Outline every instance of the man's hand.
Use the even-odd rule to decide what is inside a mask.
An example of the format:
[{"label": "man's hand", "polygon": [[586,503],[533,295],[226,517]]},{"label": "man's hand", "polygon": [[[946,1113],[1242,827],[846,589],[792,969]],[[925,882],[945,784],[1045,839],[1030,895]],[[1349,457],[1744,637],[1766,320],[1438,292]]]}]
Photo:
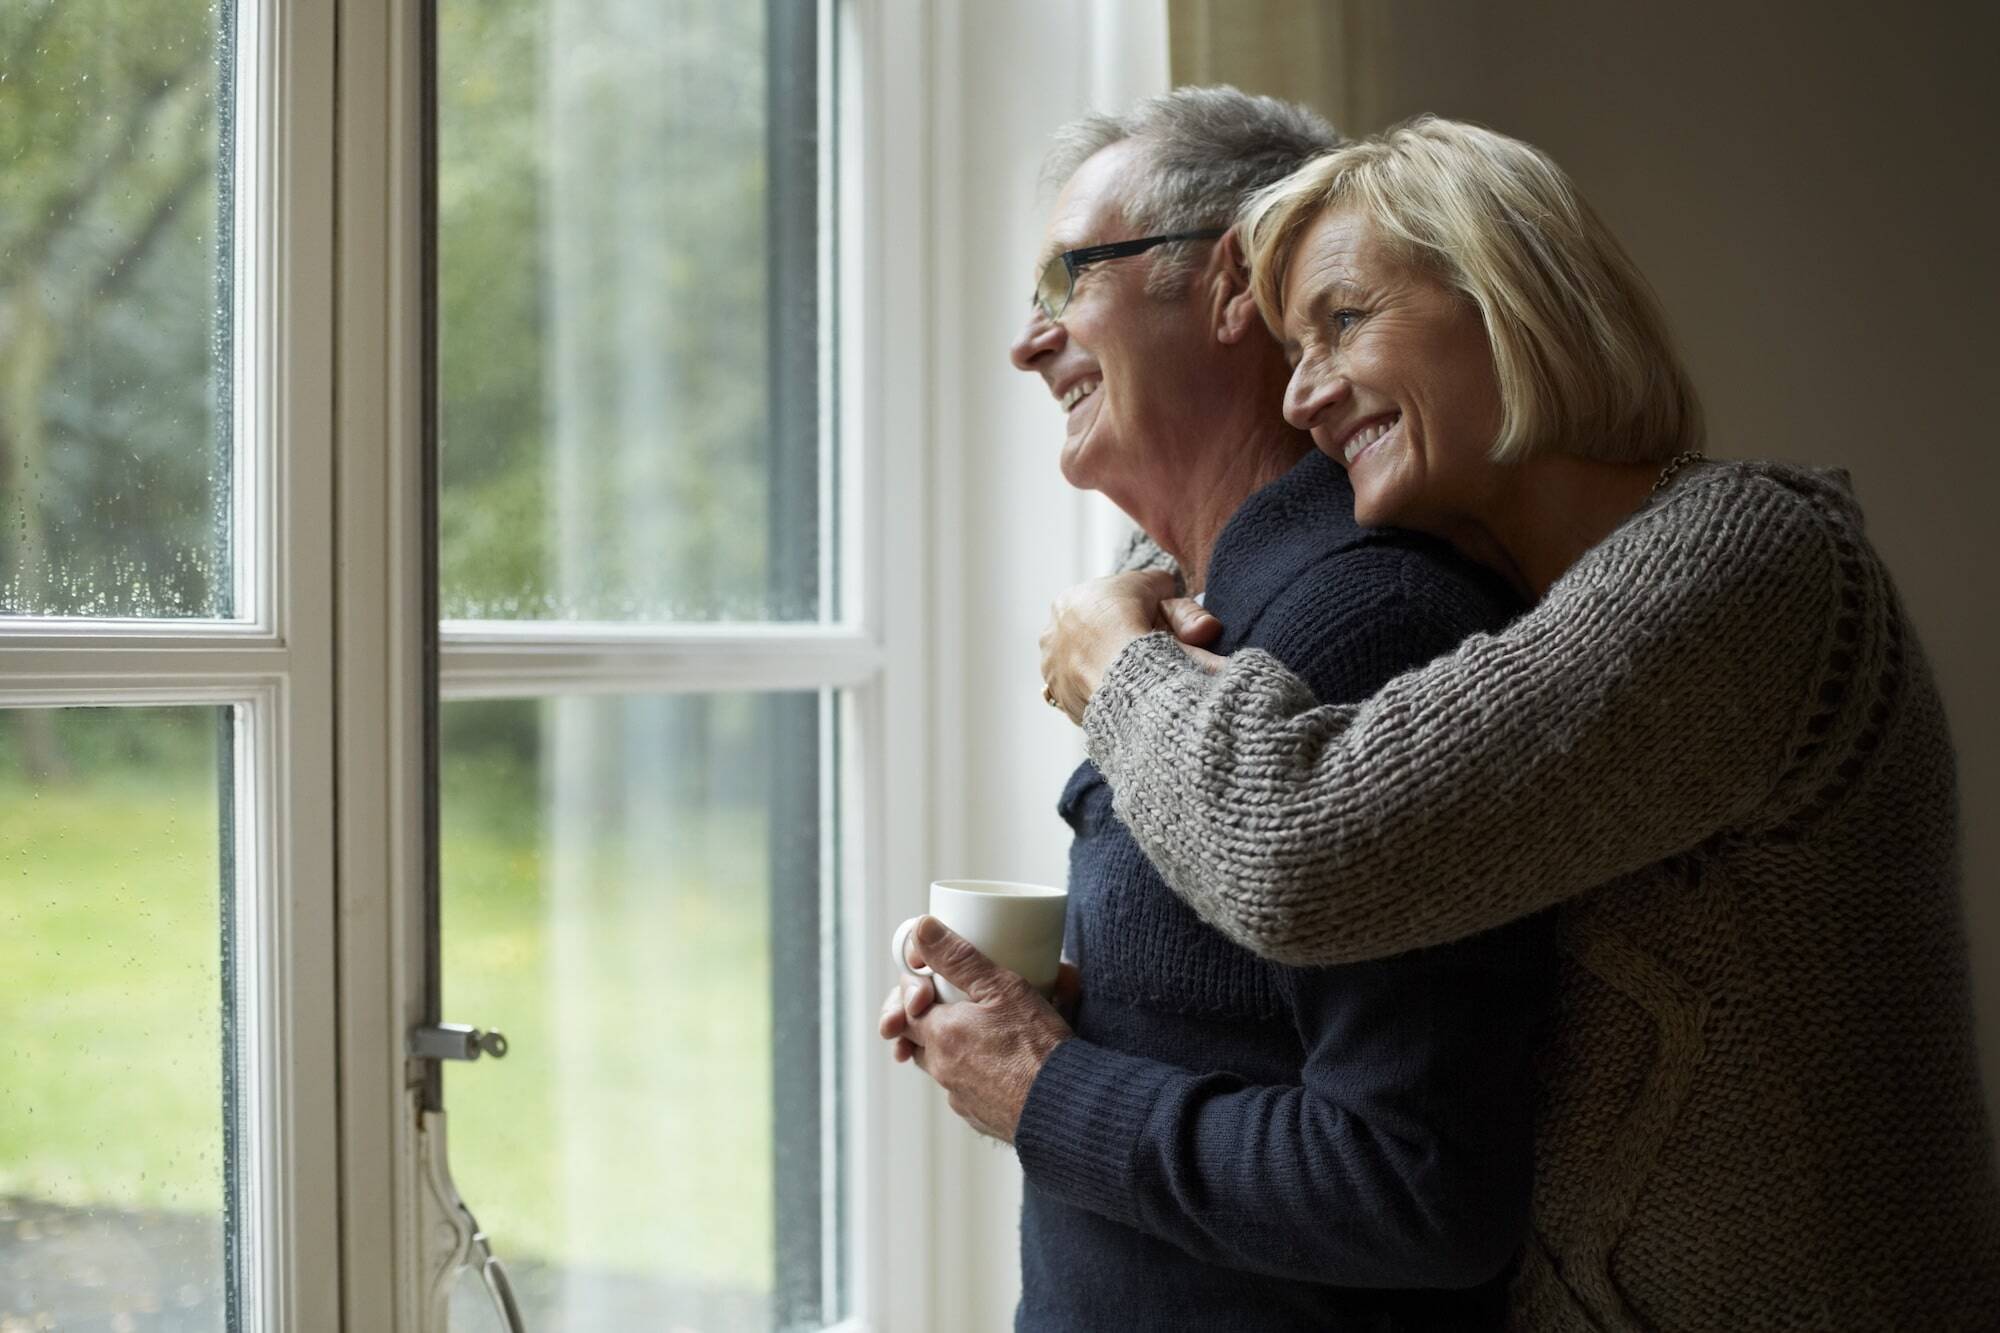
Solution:
[{"label": "man's hand", "polygon": [[[965,1001],[937,1005],[930,981],[908,981],[886,1001],[878,1030],[883,1039],[895,1041],[894,1059],[912,1060],[946,1090],[952,1110],[983,1134],[1011,1143],[1030,1089],[1049,1053],[1073,1032],[1060,1014],[1018,975],[996,965],[933,917],[924,917],[912,934],[912,965],[926,965],[967,994]],[[1077,994],[1076,969],[1066,966],[1067,978],[1059,978],[1057,994]]]},{"label": "man's hand", "polygon": [[1128,644],[1159,628],[1169,628],[1183,643],[1196,648],[1214,642],[1224,627],[1193,599],[1177,597],[1174,577],[1162,571],[1140,571],[1091,580],[1071,588],[1053,602],[1050,620],[1040,639],[1042,676],[1050,694],[1066,714],[1078,724],[1104,673]]},{"label": "man's hand", "polygon": [[[905,977],[886,995],[878,1021],[878,1036],[893,1043],[892,1058],[899,1064],[913,1059],[917,1048],[905,1035],[910,1018],[920,1016],[936,1002],[936,990],[929,979]],[[1067,1024],[1075,1027],[1082,998],[1082,980],[1080,971],[1074,963],[1065,960],[1060,963],[1051,1004]]]}]

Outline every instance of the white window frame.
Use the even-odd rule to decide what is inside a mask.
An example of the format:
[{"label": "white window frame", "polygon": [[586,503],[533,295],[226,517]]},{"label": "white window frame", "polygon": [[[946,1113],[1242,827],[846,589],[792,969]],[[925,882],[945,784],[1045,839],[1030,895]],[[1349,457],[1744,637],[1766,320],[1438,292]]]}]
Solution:
[{"label": "white window frame", "polygon": [[341,1327],[336,1277],[329,1258],[338,1248],[335,1082],[333,807],[329,342],[325,312],[332,298],[331,265],[333,23],[325,8],[248,0],[239,7],[236,47],[235,296],[232,509],[239,563],[234,571],[238,620],[0,617],[0,707],[234,706],[233,781],[235,795],[236,943],[246,966],[237,990],[248,1086],[240,1090],[244,1128],[242,1310],[251,1328],[329,1333]]},{"label": "white window frame", "polygon": [[[268,467],[242,469],[239,515],[277,514],[247,545],[241,622],[0,622],[0,704],[236,703],[245,709],[240,863],[264,876],[260,1002],[272,1020],[257,1035],[269,1129],[257,1146],[273,1245],[255,1257],[264,1329],[425,1333],[422,1134],[405,1040],[423,1001],[426,604],[423,591],[424,5],[415,0],[249,1],[241,39],[261,112],[239,119],[250,167],[238,181],[246,264],[238,289],[262,294],[239,344],[245,395],[242,428],[271,446]],[[957,75],[965,0],[838,0],[822,40],[838,43],[838,399],[842,621],[834,625],[684,628],[569,627],[559,644],[495,625],[450,627],[440,680],[454,698],[558,692],[838,687],[842,702],[840,1025],[850,1329],[913,1330],[1004,1322],[1004,1309],[971,1308],[938,1269],[964,1261],[1012,1271],[1012,1254],[966,1255],[957,1231],[973,1209],[978,1235],[1012,1238],[986,1193],[1000,1156],[973,1142],[924,1080],[892,1066],[872,1036],[872,1013],[892,979],[884,942],[943,860],[964,862],[972,761],[960,728],[992,702],[967,698],[968,571],[1005,554],[963,545],[948,525],[980,499],[967,494],[961,443],[963,383],[989,356],[958,304],[965,271],[996,256],[965,253],[962,146],[980,142]],[[1074,526],[1079,573],[1100,555],[1102,526],[1082,508]],[[1040,417],[979,425],[1011,437]],[[1033,631],[1009,608],[1008,641]],[[1029,26],[1068,13],[1046,0]]]}]

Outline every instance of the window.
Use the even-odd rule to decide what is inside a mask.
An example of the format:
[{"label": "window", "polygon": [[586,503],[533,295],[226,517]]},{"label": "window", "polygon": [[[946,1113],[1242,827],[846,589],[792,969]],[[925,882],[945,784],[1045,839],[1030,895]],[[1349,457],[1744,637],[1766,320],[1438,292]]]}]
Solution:
[{"label": "window", "polygon": [[453,1177],[500,1255],[529,1326],[566,1329],[819,1327],[845,1314],[841,1068],[841,762],[849,688],[870,682],[878,656],[843,613],[830,299],[834,274],[831,45],[824,10],[789,0],[607,5],[583,0],[443,0],[437,34],[442,866],[440,957],[444,1012],[507,1033],[508,1058],[448,1071]]},{"label": "window", "polygon": [[232,786],[234,711],[226,706],[15,709],[0,715],[0,800],[11,813],[0,851],[7,865],[6,909],[0,916],[0,1031],[6,1032],[6,1095],[0,1107],[0,1327],[69,1327],[120,1313],[170,1312],[182,1327],[219,1330],[242,1285],[226,1259],[225,1217],[241,1209],[232,1194],[240,1048],[227,1032],[243,1001],[227,970],[235,939],[233,858],[223,850],[224,808]]},{"label": "window", "polygon": [[[922,1119],[862,1038],[885,962],[887,887],[924,877],[920,808],[924,770],[917,400],[887,393],[885,316],[919,308],[914,225],[876,213],[872,181],[920,162],[909,88],[890,103],[856,86],[856,59],[906,69],[916,42],[870,1],[346,0],[334,7],[261,0],[62,0],[0,11],[0,705],[0,1309],[0,1322],[327,1333],[492,1328],[469,1203],[536,1328],[922,1326],[922,1299],[891,1309],[888,1262],[923,1262],[924,1226],[889,1152],[921,1150]],[[507,1059],[439,1067],[410,1036],[443,1018],[507,1032]]]},{"label": "window", "polygon": [[[281,392],[307,309],[325,309],[325,265],[281,288],[269,280],[285,217],[330,175],[330,148],[269,75],[314,32],[308,19],[279,34],[264,8],[174,0],[68,0],[0,10],[0,420],[0,857],[0,1217],[0,1326],[333,1330],[339,1312],[302,1304],[316,1256],[335,1244],[332,972],[325,512],[327,422],[304,393]],[[287,173],[274,170],[280,133],[305,153]]]},{"label": "window", "polygon": [[73,4],[9,5],[0,16],[0,154],[9,165],[0,188],[0,342],[7,371],[0,464],[7,513],[0,529],[0,615],[227,619],[237,615],[235,465],[231,411],[234,251],[230,202],[237,173],[225,150],[232,132],[233,34],[211,7],[185,0],[130,6],[86,0]]}]

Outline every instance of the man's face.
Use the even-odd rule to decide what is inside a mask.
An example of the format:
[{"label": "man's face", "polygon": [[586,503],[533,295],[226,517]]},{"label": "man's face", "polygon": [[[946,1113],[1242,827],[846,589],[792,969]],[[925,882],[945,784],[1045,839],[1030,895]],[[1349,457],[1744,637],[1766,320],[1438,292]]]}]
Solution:
[{"label": "man's face", "polygon": [[[1206,377],[1200,372],[1217,347],[1203,319],[1203,284],[1195,280],[1181,298],[1159,299],[1146,293],[1146,280],[1158,251],[1089,266],[1077,276],[1073,295],[1057,322],[1050,322],[1035,308],[1010,349],[1016,368],[1040,375],[1065,413],[1066,427],[1060,467],[1071,486],[1101,491],[1135,515],[1170,490],[1181,471],[1175,461],[1201,441],[1183,439],[1200,415],[1192,399]],[[1088,158],[1064,187],[1053,208],[1035,271],[1051,256],[1074,248],[1136,238],[1121,208],[1138,173],[1146,169],[1144,148],[1123,140]]]}]

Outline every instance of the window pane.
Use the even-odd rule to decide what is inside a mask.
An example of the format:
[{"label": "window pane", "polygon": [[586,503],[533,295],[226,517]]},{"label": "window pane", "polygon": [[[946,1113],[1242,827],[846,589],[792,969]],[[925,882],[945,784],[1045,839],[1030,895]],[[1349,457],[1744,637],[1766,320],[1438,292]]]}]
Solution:
[{"label": "window pane", "polygon": [[447,704],[443,720],[443,991],[447,1017],[504,1031],[512,1048],[504,1061],[447,1067],[453,1176],[509,1269],[530,1326],[544,1333],[617,1333],[636,1328],[728,1329],[815,1326],[823,1316],[822,1220],[830,1191],[820,1145],[833,1100],[825,1091],[821,1043],[825,946],[821,838],[821,696],[733,694]]},{"label": "window pane", "polygon": [[441,592],[445,618],[718,621],[814,620],[821,617],[816,6],[797,0],[443,0],[439,7],[439,254],[442,423]]},{"label": "window pane", "polygon": [[0,466],[0,615],[223,617],[232,615],[228,362],[231,337],[227,196],[228,7],[203,0],[64,0],[0,7]]},{"label": "window pane", "polygon": [[224,1239],[226,1185],[224,865],[220,850],[227,708],[0,710],[0,1020],[0,1329],[222,1330],[228,1301]]}]

